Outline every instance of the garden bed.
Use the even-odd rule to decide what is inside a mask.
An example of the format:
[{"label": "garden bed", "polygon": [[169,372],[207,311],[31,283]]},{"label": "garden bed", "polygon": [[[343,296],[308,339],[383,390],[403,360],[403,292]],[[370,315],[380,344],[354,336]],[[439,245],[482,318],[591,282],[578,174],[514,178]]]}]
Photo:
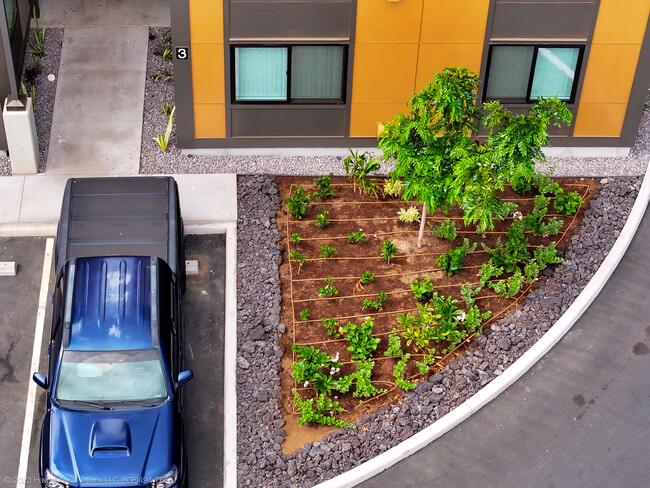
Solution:
[{"label": "garden bed", "polygon": [[[372,386],[386,391],[365,399],[354,398],[351,392],[335,395],[344,411],[336,417],[350,423],[403,397],[404,390],[396,385],[393,370],[401,357],[384,357],[392,329],[401,330],[397,321],[399,314],[417,314],[418,307],[410,284],[426,276],[440,295],[458,300],[458,309],[466,309],[459,291],[464,283],[478,284],[480,267],[491,258],[480,243],[494,249],[497,239],[503,240],[514,218],[495,223],[495,229],[478,235],[475,226],[464,227],[461,210],[453,207],[447,215],[438,212],[427,216],[427,222],[436,225],[448,219],[454,221],[459,232],[453,242],[438,238],[427,228],[421,249],[417,247],[418,224],[401,222],[396,212],[411,205],[393,196],[379,199],[353,191],[353,186],[346,178],[332,178],[333,197],[319,201],[313,198],[304,217],[296,221],[283,206],[278,213],[277,224],[283,236],[283,260],[280,270],[282,285],[282,322],[288,327],[280,342],[284,348],[282,382],[282,402],[285,408],[286,434],[283,451],[292,452],[307,443],[318,440],[336,429],[312,424],[300,426],[292,392],[295,388],[303,398],[315,398],[315,392],[308,386],[297,384],[291,374],[296,357],[291,345],[311,346],[333,357],[338,354],[342,376],[353,373],[356,364],[347,348],[349,344],[343,335],[337,338],[328,335],[321,319],[334,319],[342,326],[349,322],[358,324],[370,316],[374,319],[373,337],[381,340],[371,357],[375,364],[372,374]],[[550,204],[546,220],[556,217],[564,221],[557,235],[542,237],[526,234],[531,252],[535,247],[555,242],[561,256],[582,217],[596,186],[594,179],[557,179],[566,192],[575,191],[586,201],[575,215],[565,216],[556,214]],[[470,334],[458,347],[444,342],[435,343],[435,362],[424,375],[416,368],[416,361],[424,357],[423,350],[402,340],[403,354],[410,353],[412,358],[406,365],[406,381],[418,382],[440,371],[466,348],[477,335]],[[484,334],[490,334],[490,326],[508,314],[538,283],[524,283],[519,292],[510,297],[504,297],[485,286],[475,298],[481,313],[490,310],[492,314],[483,324]],[[440,255],[462,244],[465,238],[478,244],[475,250],[467,255],[462,269],[451,277],[436,264]],[[280,195],[284,203],[298,184],[312,195],[315,190],[314,179],[287,177],[277,179]],[[534,191],[520,195],[507,188],[501,197],[517,204],[517,210],[525,216],[533,211]],[[380,257],[383,244],[387,239],[398,247],[389,264]],[[363,307],[363,300],[376,300],[380,291],[388,296],[379,310]],[[325,286],[328,278],[339,293],[331,297],[319,296],[319,290]],[[329,224],[322,228],[316,226],[317,215],[327,209]],[[359,278],[365,270],[375,275],[373,282],[359,286]],[[358,245],[350,243],[347,236],[354,232],[362,232],[366,235]],[[333,257],[320,257],[321,246],[335,247],[337,254]],[[307,258],[303,266],[288,257],[292,250]],[[288,238],[294,234],[300,235],[300,242],[290,242]]]}]

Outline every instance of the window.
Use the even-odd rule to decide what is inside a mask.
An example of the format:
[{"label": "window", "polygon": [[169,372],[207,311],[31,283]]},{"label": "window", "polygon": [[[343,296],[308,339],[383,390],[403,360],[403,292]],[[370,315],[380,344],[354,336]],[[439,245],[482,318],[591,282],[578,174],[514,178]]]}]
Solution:
[{"label": "window", "polygon": [[17,15],[18,9],[17,0],[4,0],[4,6],[9,35],[10,40],[12,40],[15,29],[17,19]]},{"label": "window", "polygon": [[484,96],[485,100],[497,100],[526,103],[532,103],[540,97],[552,97],[556,96],[561,100],[573,103],[577,81],[577,73],[579,72],[583,48],[582,46],[574,46],[494,45],[490,49]]},{"label": "window", "polygon": [[345,46],[339,45],[302,45],[296,46],[252,47],[234,47],[234,85],[233,102],[238,103],[270,102],[281,103],[340,103],[344,102]]}]

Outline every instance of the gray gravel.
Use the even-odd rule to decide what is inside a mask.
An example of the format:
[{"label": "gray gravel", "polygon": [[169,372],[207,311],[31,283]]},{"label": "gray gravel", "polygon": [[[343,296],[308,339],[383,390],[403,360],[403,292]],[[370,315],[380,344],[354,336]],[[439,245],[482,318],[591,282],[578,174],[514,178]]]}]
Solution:
[{"label": "gray gravel", "polygon": [[[62,41],[64,32],[62,28],[47,28],[45,34],[45,57],[37,58],[27,52],[24,63],[25,69],[30,68],[36,59],[42,63],[43,67],[42,73],[37,78],[35,84],[35,122],[37,133],[39,149],[39,165],[38,172],[42,174],[45,170],[49,146],[51,127],[58,75]],[[0,176],[11,176],[10,158],[0,156]],[[50,81],[46,78],[52,73],[55,77],[54,81]],[[23,72],[22,80],[28,88],[28,83]]]}]

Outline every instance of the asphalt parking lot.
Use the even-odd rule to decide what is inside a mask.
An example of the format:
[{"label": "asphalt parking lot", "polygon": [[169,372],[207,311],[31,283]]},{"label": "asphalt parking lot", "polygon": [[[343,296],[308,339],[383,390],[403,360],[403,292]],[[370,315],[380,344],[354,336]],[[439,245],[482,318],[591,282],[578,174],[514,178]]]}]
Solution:
[{"label": "asphalt parking lot", "polygon": [[[188,276],[183,308],[186,331],[186,368],[194,370],[194,379],[187,385],[185,418],[188,444],[189,486],[220,486],[223,478],[223,370],[225,271],[225,235],[220,235],[186,236],[186,258],[199,261],[199,274]],[[0,261],[15,261],[19,266],[15,277],[0,277],[0,448],[4,454],[0,458],[1,486],[38,486],[38,447],[42,420],[45,408],[44,391],[37,387],[32,429],[30,439],[22,439],[28,393],[32,373],[31,368],[42,276],[46,251],[47,238],[0,238]],[[43,332],[39,371],[45,373],[47,369],[47,346],[49,339],[51,304],[54,277],[50,275],[46,309],[43,322]],[[19,478],[21,447],[29,441],[27,471]]]}]

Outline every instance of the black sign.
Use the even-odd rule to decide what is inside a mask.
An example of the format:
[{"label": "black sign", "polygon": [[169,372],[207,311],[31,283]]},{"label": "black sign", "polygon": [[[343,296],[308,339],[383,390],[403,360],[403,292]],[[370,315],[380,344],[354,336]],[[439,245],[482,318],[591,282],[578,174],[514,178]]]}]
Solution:
[{"label": "black sign", "polygon": [[189,47],[185,46],[176,46],[175,49],[175,55],[177,60],[188,60],[189,58]]}]

